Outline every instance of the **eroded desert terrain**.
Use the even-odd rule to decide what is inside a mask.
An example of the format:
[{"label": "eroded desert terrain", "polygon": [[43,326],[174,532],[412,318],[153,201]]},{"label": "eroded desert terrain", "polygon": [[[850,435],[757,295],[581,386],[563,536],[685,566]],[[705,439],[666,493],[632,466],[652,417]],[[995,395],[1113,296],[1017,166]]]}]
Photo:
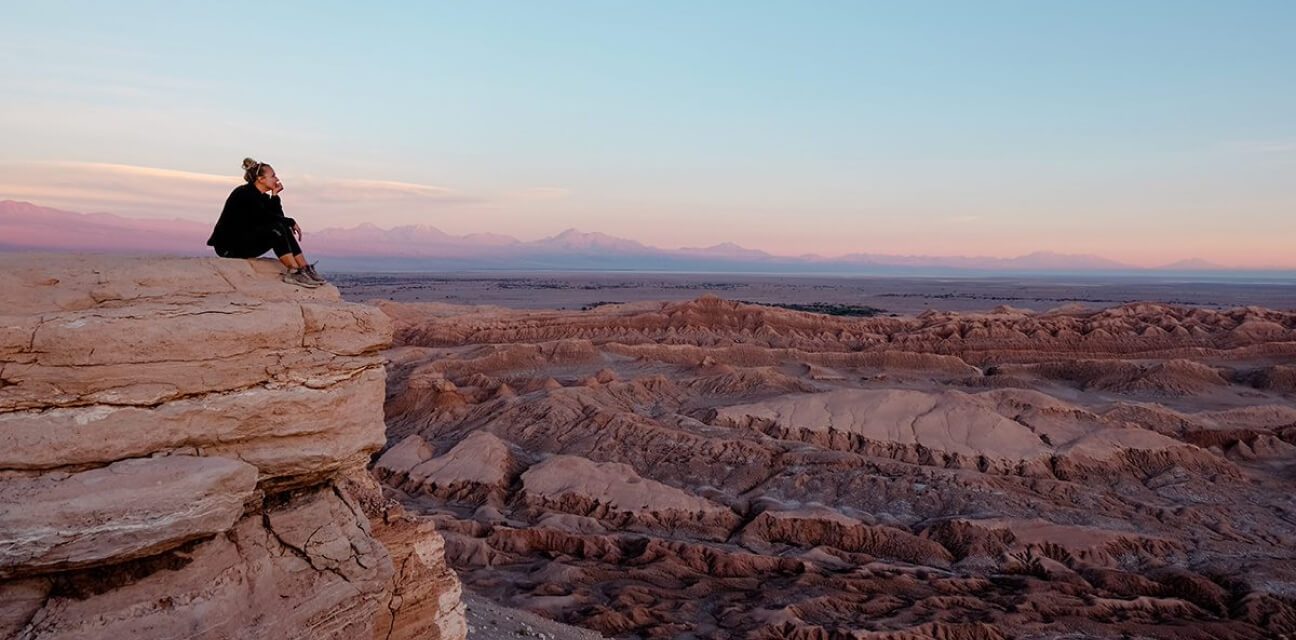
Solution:
[{"label": "eroded desert terrain", "polygon": [[599,306],[591,310],[525,310],[426,303],[379,303],[395,324],[386,405],[389,447],[375,466],[390,491],[411,509],[434,515],[453,564],[468,587],[499,602],[614,636],[690,638],[1274,638],[1296,631],[1296,312],[1254,307],[1213,308],[1149,303],[1030,312],[1004,306],[987,312],[928,311],[915,316],[835,317],[703,296],[692,300]]}]

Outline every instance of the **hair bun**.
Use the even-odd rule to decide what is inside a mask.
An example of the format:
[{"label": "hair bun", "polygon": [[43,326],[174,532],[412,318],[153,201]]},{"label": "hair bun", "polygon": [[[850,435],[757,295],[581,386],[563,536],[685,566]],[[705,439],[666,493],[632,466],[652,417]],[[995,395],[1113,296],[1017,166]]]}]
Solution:
[{"label": "hair bun", "polygon": [[253,159],[248,157],[243,160],[242,165],[243,170],[246,171],[251,169],[259,163]]}]

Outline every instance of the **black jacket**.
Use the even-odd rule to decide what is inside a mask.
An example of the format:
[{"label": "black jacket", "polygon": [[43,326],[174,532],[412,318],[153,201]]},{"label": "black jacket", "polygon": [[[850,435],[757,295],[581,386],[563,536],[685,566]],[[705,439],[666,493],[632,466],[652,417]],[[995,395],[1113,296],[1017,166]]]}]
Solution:
[{"label": "black jacket", "polygon": [[242,239],[270,228],[280,225],[294,226],[296,221],[284,216],[281,199],[276,195],[267,195],[261,192],[251,183],[246,183],[232,190],[226,202],[207,245],[215,247],[226,247],[239,244]]}]

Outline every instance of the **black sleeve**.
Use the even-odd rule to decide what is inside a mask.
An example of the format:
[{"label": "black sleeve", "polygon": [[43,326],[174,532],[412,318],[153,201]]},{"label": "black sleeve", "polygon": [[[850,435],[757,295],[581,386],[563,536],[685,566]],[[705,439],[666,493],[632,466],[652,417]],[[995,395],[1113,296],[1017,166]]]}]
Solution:
[{"label": "black sleeve", "polygon": [[280,219],[290,227],[296,225],[295,220],[284,215],[281,198],[277,195],[268,197],[270,205],[269,209],[275,217]]},{"label": "black sleeve", "polygon": [[254,202],[249,202],[247,197],[248,193],[246,189],[235,189],[227,199],[218,224],[228,234],[236,234],[241,233],[256,226],[255,213],[257,209]]}]

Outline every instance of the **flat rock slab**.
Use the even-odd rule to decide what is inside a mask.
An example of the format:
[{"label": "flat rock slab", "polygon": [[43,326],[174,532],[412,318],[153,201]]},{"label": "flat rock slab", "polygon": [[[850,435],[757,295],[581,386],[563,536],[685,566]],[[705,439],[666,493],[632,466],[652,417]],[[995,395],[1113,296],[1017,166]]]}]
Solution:
[{"label": "flat rock slab", "polygon": [[256,486],[257,468],[237,460],[215,457],[174,456],[159,458],[122,460],[106,467],[78,473],[57,473],[0,480],[0,577],[13,577],[92,566],[108,560],[122,561],[162,552],[191,540],[225,531],[239,519]]},{"label": "flat rock slab", "polygon": [[[284,526],[271,524],[261,513],[243,517],[224,533],[197,544],[193,549],[175,552],[183,561],[107,590],[90,593],[52,593],[16,636],[25,640],[104,640],[182,638],[190,640],[349,640],[375,637],[374,628],[384,585],[394,572],[389,554],[356,523],[349,506],[328,487],[296,496],[300,500],[277,506],[274,518]],[[328,525],[327,543],[317,544],[293,533]],[[346,513],[347,521],[313,520]],[[339,563],[334,556],[345,547],[348,558]],[[294,538],[290,543],[280,538],[285,532]]]}]

